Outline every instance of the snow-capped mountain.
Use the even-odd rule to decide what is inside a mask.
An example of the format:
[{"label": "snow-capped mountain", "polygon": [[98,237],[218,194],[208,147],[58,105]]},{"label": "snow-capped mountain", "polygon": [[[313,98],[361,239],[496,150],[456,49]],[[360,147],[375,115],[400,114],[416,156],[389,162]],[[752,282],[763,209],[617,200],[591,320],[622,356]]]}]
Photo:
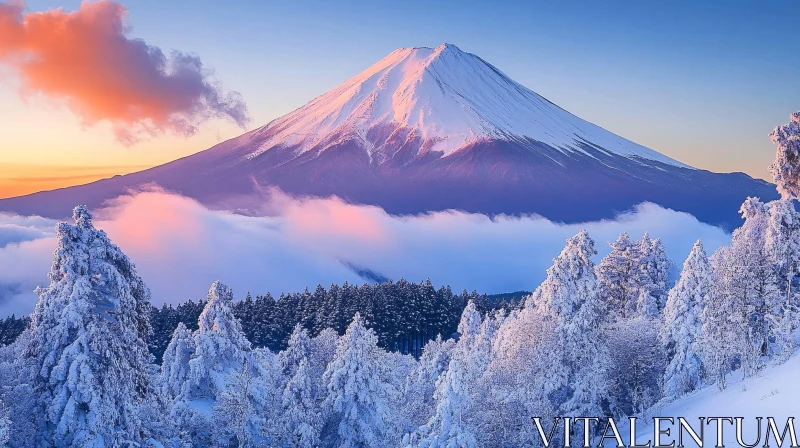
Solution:
[{"label": "snow-capped mountain", "polygon": [[[299,154],[314,150],[325,150],[351,139],[360,142],[373,163],[384,163],[396,154],[397,135],[418,140],[417,156],[432,152],[446,157],[468,146],[482,141],[530,139],[565,152],[583,152],[579,143],[591,142],[614,154],[640,157],[677,166],[686,166],[657,152],[619,137],[599,127],[580,119],[512,80],[496,68],[475,55],[463,52],[450,43],[434,48],[405,48],[396,50],[374,65],[341,85],[293,112],[258,130],[270,134],[246,156],[251,159],[276,146],[291,146]],[[371,136],[376,131],[384,135]]]},{"label": "snow-capped mountain", "polygon": [[740,173],[721,174],[695,169],[574,116],[510,78],[479,57],[446,43],[435,48],[404,48],[395,51],[351,79],[300,108],[257,129],[189,157],[137,173],[70,188],[0,201],[0,210],[63,216],[76,202],[94,205],[139,185],[152,182],[220,208],[246,208],[266,186],[277,186],[290,193],[305,195],[337,195],[351,202],[380,205],[391,213],[413,213],[449,209],[492,214],[539,214],[553,220],[570,222],[608,218],[645,200],[693,214],[703,221],[731,228],[740,222],[734,212],[747,196],[776,197],[774,186]]}]

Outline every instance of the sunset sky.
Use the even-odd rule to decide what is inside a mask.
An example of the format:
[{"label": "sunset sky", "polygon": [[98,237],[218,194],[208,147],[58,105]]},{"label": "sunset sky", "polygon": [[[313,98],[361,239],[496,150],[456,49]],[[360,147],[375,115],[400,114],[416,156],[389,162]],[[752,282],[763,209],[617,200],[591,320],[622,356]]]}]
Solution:
[{"label": "sunset sky", "polygon": [[[366,68],[396,48],[453,43],[495,65],[517,81],[578,116],[691,165],[715,171],[742,171],[763,179],[774,152],[766,134],[800,108],[800,58],[795,54],[800,3],[793,1],[732,1],[724,3],[664,1],[562,2],[456,2],[278,1],[131,0],[66,15],[82,7],[78,0],[28,0],[22,20],[42,20],[40,32],[32,25],[17,29],[0,22],[0,197],[13,196],[140,170],[200,151],[287,113]],[[204,70],[193,72],[197,59],[186,60],[187,75],[178,79],[154,76],[137,51],[143,49],[138,38],[169,56],[172,49],[198,56]],[[136,109],[120,110],[113,90],[97,84],[96,80],[113,79],[121,72],[130,91],[118,96],[143,96]],[[45,30],[70,19],[78,38],[52,41]],[[105,29],[127,7],[126,29]],[[200,110],[186,106],[193,97],[217,103]],[[21,1],[0,1],[11,21]],[[82,63],[72,74],[72,53],[98,63]],[[130,139],[127,131],[143,123],[152,118],[151,125]],[[103,66],[109,55],[126,70],[116,72]],[[20,61],[33,54],[44,60],[36,67]],[[188,120],[175,123],[170,112],[183,112]],[[223,95],[240,92],[241,100]],[[64,11],[35,14],[61,7]],[[108,35],[108,43],[95,38]]]}]

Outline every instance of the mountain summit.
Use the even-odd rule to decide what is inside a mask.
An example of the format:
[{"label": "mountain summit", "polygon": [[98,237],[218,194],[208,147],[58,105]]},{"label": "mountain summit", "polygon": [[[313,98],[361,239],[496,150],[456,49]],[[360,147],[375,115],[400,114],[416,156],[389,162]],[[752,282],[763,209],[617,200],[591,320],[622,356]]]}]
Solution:
[{"label": "mountain summit", "polygon": [[291,146],[300,153],[317,149],[326,149],[345,139],[360,140],[374,164],[381,164],[392,157],[400,145],[412,139],[416,157],[433,152],[445,157],[471,144],[495,139],[513,141],[528,140],[545,144],[564,152],[582,152],[581,143],[592,142],[615,154],[641,157],[677,166],[686,166],[657,152],[619,137],[599,127],[578,118],[509,78],[499,70],[479,57],[462,51],[452,44],[443,44],[435,48],[420,47],[399,49],[351,79],[293,112],[258,130],[270,135],[247,156],[256,157],[276,145]]},{"label": "mountain summit", "polygon": [[298,109],[266,125],[191,156],[144,171],[79,186],[0,201],[0,210],[61,217],[77,202],[93,206],[143,184],[155,183],[215,207],[231,209],[259,199],[258,192],[267,186],[277,186],[291,194],[324,196],[337,195],[351,202],[378,205],[391,213],[406,214],[451,209],[490,214],[539,214],[554,221],[573,222],[610,218],[644,201],[691,213],[702,221],[732,229],[740,223],[736,211],[748,195],[768,199],[777,196],[772,185],[740,173],[722,174],[696,169],[619,136],[575,116],[514,81],[488,62],[449,43],[433,48],[400,48],[349,80]]}]

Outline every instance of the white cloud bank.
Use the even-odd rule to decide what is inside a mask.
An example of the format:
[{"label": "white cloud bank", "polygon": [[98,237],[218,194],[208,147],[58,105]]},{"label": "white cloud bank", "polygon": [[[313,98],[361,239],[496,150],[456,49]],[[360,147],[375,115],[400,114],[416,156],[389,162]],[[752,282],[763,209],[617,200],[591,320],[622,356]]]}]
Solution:
[{"label": "white cloud bank", "polygon": [[[721,229],[698,222],[693,216],[646,203],[614,220],[568,225],[558,224],[539,217],[502,217],[490,219],[485,216],[452,211],[409,217],[390,216],[378,207],[349,205],[338,199],[294,199],[275,191],[264,203],[264,216],[248,216],[210,210],[191,199],[154,190],[117,198],[106,208],[95,213],[95,222],[133,261],[153,293],[153,304],[173,303],[202,298],[213,280],[219,279],[231,286],[239,298],[249,291],[255,295],[269,291],[274,295],[342,282],[365,282],[351,266],[368,269],[387,278],[419,281],[429,277],[437,285],[450,284],[456,292],[465,289],[493,293],[535,289],[566,240],[584,227],[597,242],[598,259],[609,251],[606,242],[614,240],[620,232],[627,231],[634,239],[646,232],[662,239],[672,260],[680,267],[694,240],[702,237],[708,253],[729,242],[730,237]],[[0,214],[0,316],[29,313],[35,304],[34,286],[45,285],[55,243],[53,220]]]}]

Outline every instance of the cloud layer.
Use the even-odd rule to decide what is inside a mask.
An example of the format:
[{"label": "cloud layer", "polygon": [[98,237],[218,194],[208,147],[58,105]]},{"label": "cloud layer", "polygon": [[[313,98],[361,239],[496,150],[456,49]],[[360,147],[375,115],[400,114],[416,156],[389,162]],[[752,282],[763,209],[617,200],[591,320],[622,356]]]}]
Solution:
[{"label": "cloud layer", "polygon": [[[301,291],[307,287],[344,281],[360,283],[375,278],[422,280],[429,277],[436,284],[489,293],[535,289],[567,238],[585,227],[597,242],[598,259],[609,251],[606,243],[625,230],[638,239],[646,230],[654,237],[662,237],[670,257],[680,266],[695,239],[702,238],[709,253],[730,239],[721,229],[701,223],[691,216],[647,203],[615,220],[563,226],[538,217],[490,219],[482,215],[448,212],[411,217],[390,216],[380,208],[347,204],[338,199],[293,199],[276,191],[264,206],[270,216],[246,216],[211,210],[188,198],[153,190],[118,198],[107,208],[95,213],[95,222],[132,258],[153,293],[154,304],[173,303],[202,298],[210,283],[218,278],[233,287],[236,295]],[[55,245],[53,221],[0,214],[0,253],[0,292],[0,315],[31,312],[36,297],[31,292],[36,285],[44,285]]]},{"label": "cloud layer", "polygon": [[226,118],[242,126],[247,122],[247,109],[239,94],[222,90],[197,56],[176,51],[167,56],[162,50],[139,39],[129,38],[125,19],[128,12],[123,5],[110,0],[84,1],[78,10],[71,12],[56,9],[43,12],[26,12],[23,0],[0,3],[0,63],[11,67],[21,80],[23,96],[40,95],[62,101],[89,126],[103,120],[111,123],[119,140],[129,145],[141,138],[167,132],[188,135],[195,133],[199,124],[210,118]]}]

